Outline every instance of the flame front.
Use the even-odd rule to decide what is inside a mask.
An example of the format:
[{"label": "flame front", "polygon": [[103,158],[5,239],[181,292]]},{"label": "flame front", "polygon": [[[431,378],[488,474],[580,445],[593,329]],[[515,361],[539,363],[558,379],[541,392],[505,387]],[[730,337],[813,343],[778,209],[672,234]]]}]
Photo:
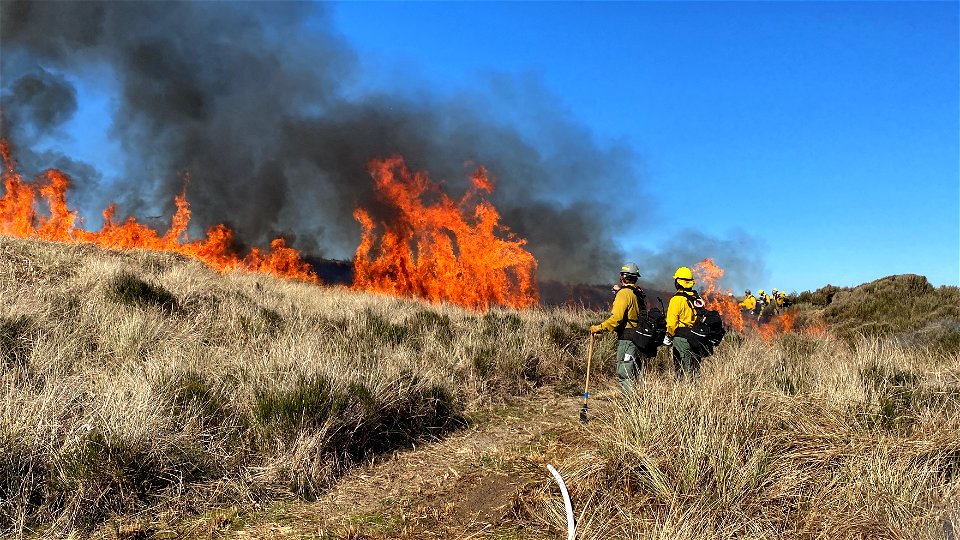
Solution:
[{"label": "flame front", "polygon": [[436,302],[447,301],[477,309],[486,309],[495,304],[519,308],[537,305],[536,260],[524,247],[526,242],[499,223],[500,214],[482,195],[493,191],[493,183],[481,166],[471,175],[472,187],[459,201],[454,202],[423,172],[410,173],[401,157],[395,156],[387,159],[373,160],[368,167],[382,200],[395,215],[377,223],[366,209],[358,208],[353,214],[362,227],[362,236],[354,261],[354,288],[403,296],[416,296]]},{"label": "flame front", "polygon": [[[77,212],[68,208],[66,194],[70,186],[70,177],[55,169],[48,170],[35,182],[25,182],[17,170],[7,141],[0,139],[0,156],[3,162],[3,182],[5,191],[0,201],[0,233],[12,236],[64,242],[87,242],[114,249],[128,249],[135,248],[176,252],[196,258],[213,268],[222,271],[238,268],[285,277],[317,282],[318,278],[310,265],[301,259],[299,252],[287,246],[282,239],[273,239],[269,252],[265,253],[255,248],[245,257],[239,256],[232,248],[233,232],[224,225],[217,225],[208,229],[206,240],[188,241],[186,232],[191,215],[185,192],[175,197],[177,210],[166,233],[162,235],[152,228],[129,216],[123,223],[115,222],[116,205],[112,204],[103,211],[104,224],[99,232],[87,231],[78,226]],[[38,205],[42,200],[47,204],[47,214],[38,213]]]},{"label": "flame front", "polygon": [[734,298],[729,295],[729,291],[723,291],[719,288],[718,281],[725,273],[723,269],[714,264],[713,259],[707,258],[695,265],[693,271],[701,286],[701,295],[708,307],[719,312],[725,323],[739,332],[743,331],[744,321],[740,307]]},{"label": "flame front", "polygon": [[[745,318],[740,306],[730,291],[719,289],[718,281],[724,274],[724,270],[716,265],[711,258],[707,258],[695,265],[693,271],[700,285],[701,295],[709,308],[717,310],[728,327],[743,333],[745,325],[751,329],[764,340],[768,341],[776,336],[797,331],[796,326],[796,312],[792,310],[786,310],[771,317],[761,324],[756,318],[752,316]],[[827,333],[826,326],[821,323],[804,326],[802,330],[803,334],[819,336]]]}]

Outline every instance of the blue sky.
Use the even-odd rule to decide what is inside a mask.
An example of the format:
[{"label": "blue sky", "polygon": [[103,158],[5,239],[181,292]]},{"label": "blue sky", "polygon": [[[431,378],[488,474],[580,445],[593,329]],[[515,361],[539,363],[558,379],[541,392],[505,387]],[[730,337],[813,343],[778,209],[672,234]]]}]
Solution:
[{"label": "blue sky", "polygon": [[427,84],[433,91],[453,93],[475,86],[494,73],[536,80],[603,144],[625,144],[636,154],[641,188],[658,203],[654,227],[646,227],[643,238],[624,237],[623,246],[661,247],[684,241],[676,232],[691,226],[721,238],[743,232],[756,238],[765,255],[767,278],[753,288],[812,289],[828,284],[852,286],[894,273],[925,274],[934,285],[960,285],[960,146],[958,2],[847,2],[513,3],[351,2],[332,5],[333,24],[355,48],[363,68],[357,90],[394,88],[408,80]]}]

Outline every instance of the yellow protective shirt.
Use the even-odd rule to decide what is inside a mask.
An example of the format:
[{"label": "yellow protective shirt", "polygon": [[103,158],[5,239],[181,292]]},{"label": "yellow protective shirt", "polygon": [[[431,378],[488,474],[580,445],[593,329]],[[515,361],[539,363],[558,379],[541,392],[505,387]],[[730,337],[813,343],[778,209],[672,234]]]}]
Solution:
[{"label": "yellow protective shirt", "polygon": [[743,301],[739,303],[740,306],[750,311],[755,310],[756,306],[756,298],[751,295],[746,297]]},{"label": "yellow protective shirt", "polygon": [[688,298],[679,294],[672,297],[667,308],[666,321],[666,334],[672,338],[679,327],[692,327],[694,320],[694,313],[693,309],[688,301]]},{"label": "yellow protective shirt", "polygon": [[[617,293],[612,306],[610,317],[600,324],[604,331],[618,331],[624,328],[634,328],[638,325],[640,309],[636,293],[627,286],[623,286]],[[621,321],[625,319],[625,314],[627,320],[625,325],[621,327]]]}]

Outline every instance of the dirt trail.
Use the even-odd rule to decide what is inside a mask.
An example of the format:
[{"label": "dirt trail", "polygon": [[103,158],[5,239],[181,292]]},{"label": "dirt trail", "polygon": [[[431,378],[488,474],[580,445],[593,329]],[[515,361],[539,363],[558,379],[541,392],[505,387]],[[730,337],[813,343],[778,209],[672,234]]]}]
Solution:
[{"label": "dirt trail", "polygon": [[[204,537],[233,538],[541,538],[540,532],[523,530],[513,511],[526,486],[552,480],[545,464],[556,463],[567,454],[592,444],[588,431],[577,421],[582,401],[574,397],[558,397],[550,391],[542,391],[508,407],[478,414],[470,427],[439,441],[396,452],[350,472],[316,502],[283,503],[253,515],[219,517],[221,522],[205,529]],[[592,402],[591,410],[603,406],[603,399]]]}]

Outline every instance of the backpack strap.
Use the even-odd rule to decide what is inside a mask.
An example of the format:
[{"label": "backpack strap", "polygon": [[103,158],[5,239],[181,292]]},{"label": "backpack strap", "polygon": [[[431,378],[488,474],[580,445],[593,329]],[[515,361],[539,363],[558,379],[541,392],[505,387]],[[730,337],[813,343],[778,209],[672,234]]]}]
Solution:
[{"label": "backpack strap", "polygon": [[629,285],[625,286],[633,290],[635,296],[637,301],[638,307],[638,312],[641,314],[646,311],[645,295],[643,291],[635,285],[631,284]]},{"label": "backpack strap", "polygon": [[697,290],[678,290],[674,296],[680,296],[684,298],[693,312],[695,319],[701,314],[701,308],[696,306],[695,301],[700,300],[702,304],[703,302]]}]

